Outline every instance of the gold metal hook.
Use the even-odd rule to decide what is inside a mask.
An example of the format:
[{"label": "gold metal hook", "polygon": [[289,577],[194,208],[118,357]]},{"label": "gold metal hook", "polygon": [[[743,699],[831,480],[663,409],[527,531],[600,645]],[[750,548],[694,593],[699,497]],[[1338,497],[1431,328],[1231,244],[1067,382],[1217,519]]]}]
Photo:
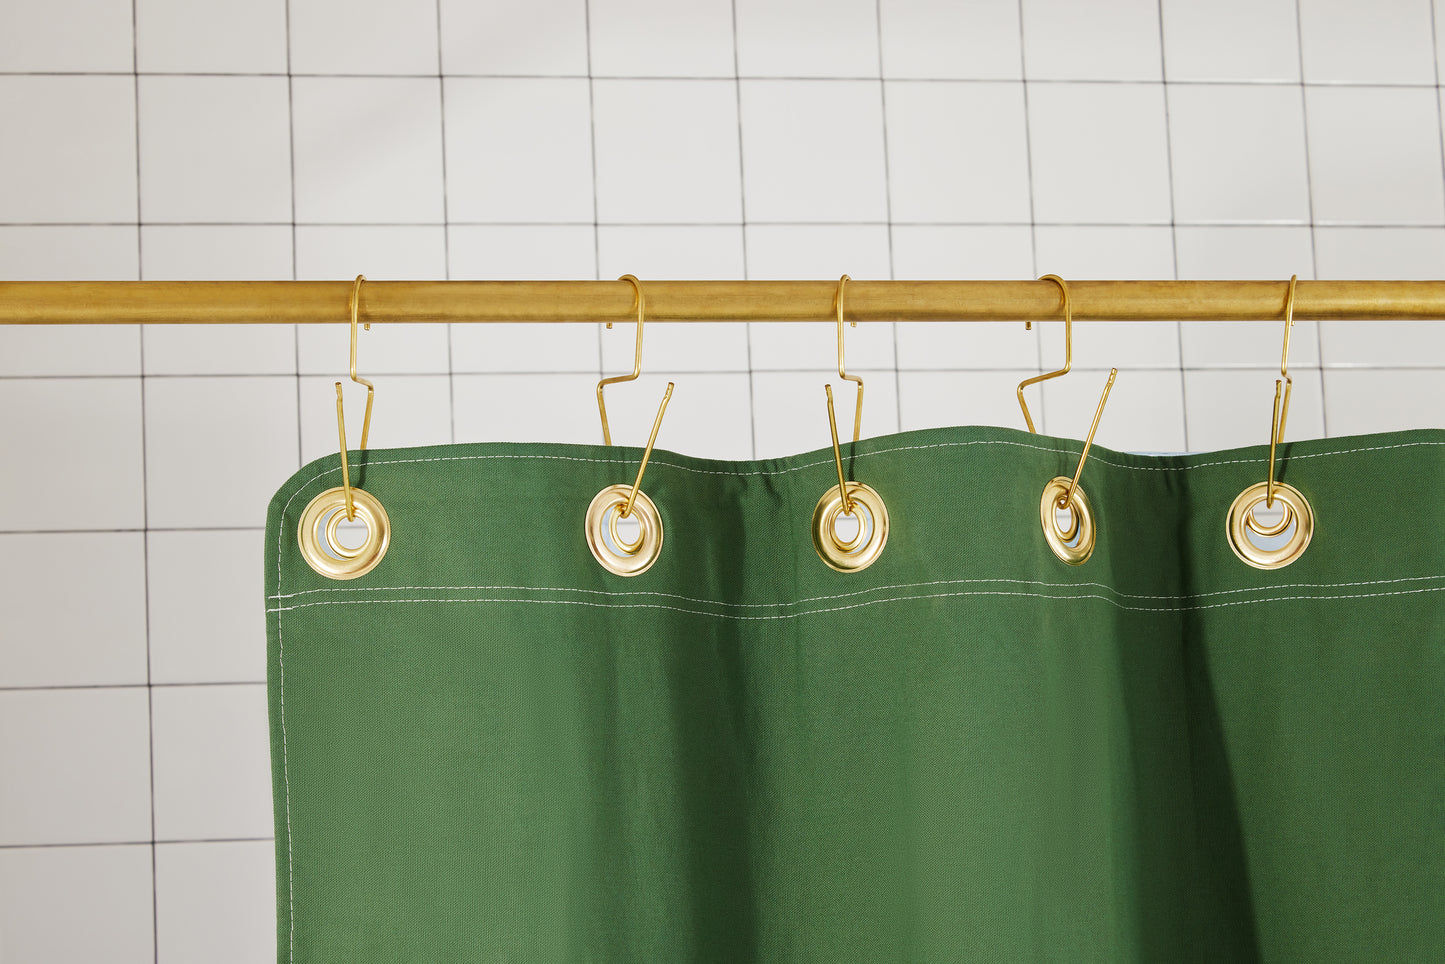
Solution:
[{"label": "gold metal hook", "polygon": [[629,516],[640,489],[640,485],[652,450],[659,431],[665,410],[674,390],[674,382],[669,382],[666,389],[641,460],[638,473],[629,495],[619,515],[624,519]]},{"label": "gold metal hook", "polygon": [[846,482],[841,459],[833,397],[830,385],[825,385],[825,391],[827,399],[827,409],[829,418],[832,443],[839,480],[839,492],[843,500],[844,510],[844,515],[853,515],[853,506]]},{"label": "gold metal hook", "polygon": [[1294,306],[1297,275],[1292,275],[1289,284],[1285,309],[1285,326],[1280,370],[1282,378],[1276,380],[1276,393],[1273,407],[1269,462],[1266,491],[1266,509],[1272,508],[1275,486],[1274,472],[1276,447],[1282,440],[1286,425],[1293,379],[1288,374],[1287,365]]},{"label": "gold metal hook", "polygon": [[[639,377],[642,352],[644,317],[644,297],[640,281],[633,275],[627,274],[617,280],[630,282],[635,290],[635,297],[637,314],[636,319],[637,328],[633,368],[630,374],[605,378],[598,382],[597,396],[604,439],[604,444],[611,445],[610,430],[605,406],[604,389],[606,385],[635,380]],[[608,329],[612,329],[612,321],[605,324]]]},{"label": "gold metal hook", "polygon": [[[359,449],[365,451],[367,447],[374,399],[374,385],[368,380],[357,375],[357,334],[359,307],[359,293],[361,285],[365,280],[364,275],[358,275],[355,279],[350,301],[350,377],[353,382],[364,385],[367,389],[367,396],[362,433]],[[350,484],[343,406],[342,385],[339,380],[335,384],[337,400],[337,412],[340,452],[347,520],[354,521],[355,507]],[[368,331],[371,325],[368,321],[364,326]]]},{"label": "gold metal hook", "polygon": [[[852,441],[858,442],[861,434],[861,416],[864,392],[864,383],[860,376],[850,375],[846,372],[844,358],[844,323],[843,298],[845,285],[852,279],[846,273],[840,277],[835,297],[835,304],[837,323],[838,369],[841,378],[856,383],[858,387],[855,406],[855,421]],[[856,321],[852,321],[851,326],[856,328]],[[829,393],[831,400],[831,389]]]},{"label": "gold metal hook", "polygon": [[1074,494],[1079,482],[1083,467],[1096,432],[1108,397],[1117,376],[1118,368],[1112,368],[1097,407],[1095,415],[1081,452],[1080,459],[1067,492],[1059,499],[1057,504],[1060,509],[1068,508],[1073,504]]},{"label": "gold metal hook", "polygon": [[[1044,281],[1051,281],[1057,284],[1062,292],[1065,329],[1065,341],[1066,357],[1064,367],[1058,370],[1032,377],[1021,382],[1017,390],[1017,397],[1025,418],[1027,427],[1032,434],[1037,432],[1024,396],[1024,389],[1031,385],[1068,374],[1071,370],[1072,358],[1072,322],[1071,299],[1067,283],[1057,275],[1048,274],[1037,280]],[[1031,322],[1026,321],[1026,329],[1031,329]]]}]

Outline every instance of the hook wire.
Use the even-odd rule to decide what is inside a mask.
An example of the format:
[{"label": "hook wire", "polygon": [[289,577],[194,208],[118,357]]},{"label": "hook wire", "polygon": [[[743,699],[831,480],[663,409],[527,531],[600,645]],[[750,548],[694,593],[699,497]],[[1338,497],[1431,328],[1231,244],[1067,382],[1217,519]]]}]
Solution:
[{"label": "hook wire", "polygon": [[[845,273],[840,279],[835,296],[835,304],[837,323],[838,369],[841,378],[856,383],[858,387],[855,405],[855,417],[853,433],[853,441],[858,443],[861,433],[861,417],[863,405],[864,389],[863,379],[859,376],[850,375],[846,372],[844,360],[844,318],[843,299],[845,285],[852,279]],[[857,321],[852,321],[851,326],[856,328]]]},{"label": "hook wire", "polygon": [[[1031,385],[1068,374],[1071,370],[1072,358],[1072,320],[1071,297],[1067,283],[1058,275],[1050,274],[1037,279],[1041,281],[1051,281],[1057,284],[1062,293],[1065,328],[1065,341],[1066,357],[1064,367],[1058,370],[1032,377],[1021,382],[1017,389],[1017,397],[1030,433],[1037,433],[1024,396],[1024,389]],[[1026,329],[1031,329],[1031,322],[1026,322]]]},{"label": "hook wire", "polygon": [[[359,292],[365,279],[364,275],[358,275],[354,281],[350,302],[350,336],[349,369],[351,381],[367,387],[367,398],[359,450],[366,451],[368,444],[370,423],[372,415],[375,389],[373,383],[357,375],[357,334],[359,310]],[[343,406],[342,383],[338,380],[335,384],[340,453],[347,521],[355,521],[355,507],[350,484]],[[370,330],[370,321],[363,324],[366,330]]]},{"label": "hook wire", "polygon": [[[626,274],[617,280],[629,282],[635,290],[636,320],[637,327],[633,367],[630,374],[610,377],[600,380],[597,387],[597,397],[604,441],[607,446],[612,444],[604,397],[604,389],[606,385],[636,380],[639,376],[642,351],[645,303],[641,283],[634,275]],[[608,329],[612,329],[612,321],[605,323]]]}]

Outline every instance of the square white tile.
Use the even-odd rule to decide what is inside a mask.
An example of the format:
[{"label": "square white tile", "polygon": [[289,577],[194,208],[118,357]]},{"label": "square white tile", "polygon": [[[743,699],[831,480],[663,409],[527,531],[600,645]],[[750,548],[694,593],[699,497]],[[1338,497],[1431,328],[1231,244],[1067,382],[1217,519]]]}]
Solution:
[{"label": "square white tile", "polygon": [[458,375],[453,378],[456,441],[503,441],[601,444],[602,438],[596,395],[597,376],[582,374],[492,374],[488,375]]},{"label": "square white tile", "polygon": [[1023,429],[1026,425],[1015,394],[1019,382],[1036,374],[1035,370],[1013,371],[905,371],[899,373],[899,395],[901,430],[906,431],[928,428],[962,425],[989,425]]},{"label": "square white tile", "polygon": [[1364,6],[1336,0],[1299,0],[1299,14],[1304,80],[1308,84],[1412,84],[1433,86],[1437,83],[1432,32],[1435,26],[1430,5],[1416,0],[1379,0]]},{"label": "square white tile", "polygon": [[978,0],[964,5],[943,0],[883,0],[879,5],[883,75],[888,78],[911,79],[987,79],[1014,80],[1022,78],[1021,42],[1019,23],[1019,4],[1014,0]]},{"label": "square white tile", "polygon": [[[146,559],[143,537],[138,533],[51,533],[0,535],[0,611],[4,611],[4,632],[9,644],[0,648],[0,687],[141,684],[146,683]],[[74,605],[77,599],[85,599],[85,605]]]},{"label": "square white tile", "polygon": [[[14,280],[135,280],[138,276],[138,237],[134,226],[0,226],[0,278]],[[140,331],[134,325],[44,326],[0,325],[0,376],[29,375],[117,375],[140,373]]]},{"label": "square white tile", "polygon": [[0,691],[0,846],[150,841],[151,835],[148,699],[144,686],[115,689],[61,689]]},{"label": "square white tile", "polygon": [[138,378],[22,379],[0,379],[0,411],[24,414],[0,420],[0,449],[6,456],[0,463],[0,531],[140,529],[146,521],[143,493],[141,392]]},{"label": "square white tile", "polygon": [[844,0],[830,3],[825,0],[735,0],[735,14],[738,72],[741,77],[797,78],[802,77],[876,77],[880,74],[876,3],[865,0]]},{"label": "square white tile", "polygon": [[448,78],[445,82],[447,201],[447,216],[452,222],[593,223],[595,218],[591,103],[586,79],[542,78]]},{"label": "square white tile", "polygon": [[[737,89],[735,81],[597,80],[593,85],[593,106],[598,220],[604,223],[688,223],[737,222],[742,218]],[[667,124],[655,122],[665,116]]]},{"label": "square white tile", "polygon": [[152,697],[156,839],[165,841],[259,837],[271,837],[274,832],[266,690],[263,684],[155,687]]},{"label": "square white tile", "polygon": [[440,79],[419,77],[297,77],[292,83],[295,214],[297,222],[332,224],[379,224],[442,223],[443,215],[442,117]]},{"label": "square white tile", "polygon": [[[1039,271],[1053,273],[1068,281],[1087,279],[1168,279],[1173,277],[1171,230],[1163,227],[1040,227],[1034,232]],[[1176,368],[1180,365],[1179,326],[1161,322],[1075,321],[1073,365],[1088,368]],[[1051,322],[1035,326],[1036,337],[1043,339],[1041,365],[1050,370],[1063,365],[1063,325]],[[1087,313],[1087,301],[1075,302]]]},{"label": "square white tile", "polygon": [[[892,227],[894,277],[913,279],[1023,280],[1033,277],[1032,229],[1027,226],[925,226],[901,225]],[[1036,369],[1038,362],[1038,340],[1021,323],[971,322],[900,322],[896,324],[897,357],[899,369]]]},{"label": "square white tile", "polygon": [[1299,82],[1300,74],[1298,31],[1295,0],[1215,0],[1206,4],[1191,0],[1163,0],[1161,5],[1165,74],[1169,81]]},{"label": "square white tile", "polygon": [[[1112,388],[1095,437],[1096,444],[1118,451],[1147,452],[1186,452],[1185,407],[1181,371],[1121,370]],[[1108,371],[1076,369],[1072,373],[1024,390],[1036,423],[1042,433],[1060,437],[1082,440],[1086,437],[1108,378]],[[1041,388],[1042,392],[1042,419],[1035,407]]]},{"label": "square white tile", "polygon": [[281,77],[142,76],[139,83],[141,217],[148,222],[289,222],[292,218],[290,120],[287,80]]},{"label": "square white tile", "polygon": [[734,77],[735,59],[733,39],[733,4],[727,0],[696,0],[685,5],[664,0],[592,0],[588,5],[591,52],[591,72],[594,77]]},{"label": "square white tile", "polygon": [[257,563],[263,556],[264,533],[260,530],[151,531],[146,536],[151,679],[157,683],[265,682],[266,674],[266,636],[263,605],[263,567]]},{"label": "square white tile", "polygon": [[[599,261],[605,278],[631,272],[641,280],[645,294],[649,280],[730,280],[744,277],[743,249],[744,233],[741,226],[617,226],[598,229]],[[649,372],[744,371],[749,369],[748,324],[731,322],[712,324],[677,323],[645,327],[643,366]],[[600,339],[607,373],[631,370],[635,340],[626,337],[631,325],[615,325],[611,333],[604,329]]]},{"label": "square white tile", "polygon": [[[451,414],[451,375],[394,376],[374,379],[376,391],[369,437],[369,448],[376,449],[446,444],[452,441]],[[336,419],[334,378],[302,377],[301,386],[302,465],[324,456],[337,454],[339,444]],[[341,377],[346,416],[347,442],[349,450],[359,449],[366,402],[366,388]]]},{"label": "square white tile", "polygon": [[[449,227],[450,276],[455,279],[500,280],[586,280],[595,277],[597,260],[597,233],[592,225],[453,225]],[[452,372],[528,371],[536,372],[599,371],[598,327],[586,325],[496,324],[451,325]]]},{"label": "square white tile", "polygon": [[1030,79],[1051,80],[1161,80],[1160,26],[1158,0],[1118,0],[1109,4],[1083,4],[1060,0],[1023,0],[1021,4],[1025,76]]},{"label": "square white tile", "polygon": [[322,74],[405,75],[441,73],[437,0],[288,0],[291,68],[295,74]]},{"label": "square white tile", "polygon": [[[1193,370],[1184,372],[1184,379],[1188,419],[1188,441],[1190,451],[1211,451],[1269,444],[1275,389],[1278,372],[1266,371]],[[1285,440],[1317,438],[1324,436],[1324,411],[1321,401],[1321,384],[1319,370],[1291,366],[1293,382],[1285,432]],[[1266,477],[1267,466],[1261,461],[1260,478]]]},{"label": "square white tile", "polygon": [[1022,83],[966,83],[889,81],[885,88],[891,220],[902,222],[987,222],[1028,223],[1031,218],[1028,146]]},{"label": "square white tile", "polygon": [[271,841],[159,844],[155,856],[155,913],[159,964],[205,961],[214,964],[242,964],[270,959],[276,953],[275,848]]},{"label": "square white tile", "polygon": [[130,72],[135,66],[132,30],[133,8],[129,0],[10,0],[0,10],[0,73],[75,72],[79,73]]},{"label": "square white tile", "polygon": [[150,845],[130,846],[21,848],[0,850],[0,931],[7,960],[78,964],[104,960],[116,964],[151,964],[154,960],[152,862]]},{"label": "square white tile", "polygon": [[6,134],[0,141],[0,168],[6,175],[0,182],[0,222],[37,223],[77,223],[134,222],[137,217],[136,132],[135,78],[128,76],[13,76],[0,76],[0,127]]},{"label": "square white tile", "polygon": [[141,73],[184,73],[229,74],[287,73],[288,67],[286,0],[258,0],[243,4],[199,4],[178,0],[135,0],[136,64]]},{"label": "square white tile", "polygon": [[1445,428],[1445,368],[1415,370],[1327,370],[1323,373],[1325,424],[1331,437],[1420,428]]},{"label": "square white tile", "polygon": [[[1279,280],[1282,306],[1287,293],[1287,278],[1294,273],[1304,280],[1313,278],[1312,230],[1307,227],[1240,226],[1218,227],[1178,227],[1175,234],[1179,278],[1198,280]],[[1283,336],[1283,324],[1277,319],[1238,322],[1206,321],[1179,323],[1183,364],[1190,368],[1277,368]],[[1291,336],[1290,362],[1296,365],[1319,367],[1318,323],[1296,319]]]},{"label": "square white tile", "polygon": [[[748,278],[762,280],[836,280],[845,272],[854,280],[890,278],[888,229],[884,226],[769,226],[749,225],[746,229]],[[800,323],[749,323],[752,370],[787,370],[836,371],[837,356],[836,322],[823,321]],[[849,370],[891,368],[895,363],[893,323],[873,322],[846,327],[845,356]],[[832,294],[819,307],[826,312],[834,312]],[[844,288],[845,309],[848,291]]]},{"label": "square white tile", "polygon": [[[146,280],[288,280],[293,274],[292,229],[283,225],[197,226],[150,225],[141,227],[143,271]],[[296,372],[296,331],[293,325],[194,325],[152,325],[142,328],[146,374],[270,374]]]},{"label": "square white tile", "polygon": [[297,467],[297,380],[284,376],[245,376],[222,378],[149,378],[145,385],[145,440],[148,525],[153,528],[262,527],[271,495]]},{"label": "square white tile", "polygon": [[1028,100],[1035,219],[1041,223],[1168,223],[1172,216],[1163,86],[1152,84],[1057,84],[1031,85]]},{"label": "square white tile", "polygon": [[1173,192],[1176,221],[1194,223],[1262,222],[1308,224],[1310,213],[1302,93],[1297,87],[1214,85],[1172,85],[1168,90],[1169,125],[1173,166]]},{"label": "square white tile", "polygon": [[[1321,278],[1399,280],[1445,278],[1445,230],[1434,228],[1337,228],[1316,228],[1315,237],[1317,263]],[[1445,322],[1418,320],[1394,321],[1343,320],[1319,322],[1319,339],[1325,368],[1383,367],[1404,368],[1440,365],[1445,355]]]},{"label": "square white tile", "polygon": [[[367,303],[367,284],[390,280],[441,280],[446,277],[447,240],[442,226],[400,226],[300,227],[296,229],[297,275],[300,279],[353,281],[357,274],[365,274],[360,295],[363,306]],[[383,322],[374,323],[369,331],[358,328],[358,375],[447,372],[448,368],[448,326],[444,324],[390,324]],[[345,375],[349,369],[350,335],[349,317],[350,287],[337,298],[337,324],[311,324],[297,327],[298,366],[303,374]]]},{"label": "square white tile", "polygon": [[[772,459],[831,447],[825,385],[832,385],[840,445],[851,441],[856,409],[857,389],[853,383],[841,381],[835,372],[758,372],[753,375],[753,425],[756,459]],[[893,371],[856,371],[864,380],[864,404],[860,438],[872,438],[899,432],[897,376]]]},{"label": "square white tile", "polygon": [[1315,87],[1305,88],[1314,218],[1317,224],[1348,223],[1375,225],[1445,224],[1445,186],[1442,182],[1439,105],[1433,89]]},{"label": "square white tile", "polygon": [[887,207],[881,86],[878,82],[846,81],[746,81],[741,83],[741,108],[744,208],[747,222],[880,222],[887,219]]},{"label": "square white tile", "polygon": [[669,380],[676,384],[655,443],[658,449],[709,459],[744,460],[752,457],[752,422],[749,374],[745,373],[717,374],[649,374],[645,371],[637,381],[607,387],[606,394],[608,418],[614,444],[641,448],[645,445]]},{"label": "square white tile", "polygon": [[587,0],[532,0],[525,4],[480,4],[467,0],[439,0],[443,69],[446,75],[584,76],[588,75]]}]

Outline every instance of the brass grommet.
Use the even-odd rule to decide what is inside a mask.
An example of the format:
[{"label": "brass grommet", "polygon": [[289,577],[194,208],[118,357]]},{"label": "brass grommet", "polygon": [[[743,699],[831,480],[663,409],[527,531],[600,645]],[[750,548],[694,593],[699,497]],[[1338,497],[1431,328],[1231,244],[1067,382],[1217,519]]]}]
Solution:
[{"label": "brass grommet", "polygon": [[298,542],[303,558],[313,570],[326,577],[341,580],[357,578],[372,570],[381,560],[389,546],[389,518],[382,505],[373,495],[355,487],[350,489],[356,517],[367,526],[367,538],[359,547],[349,548],[340,544],[337,538],[338,528],[346,518],[346,490],[341,486],[321,493],[308,504],[302,515],[298,530]]},{"label": "brass grommet", "polygon": [[588,546],[597,561],[607,570],[621,576],[634,576],[643,573],[657,561],[663,543],[663,527],[657,507],[644,492],[638,491],[630,514],[638,519],[641,532],[635,543],[624,542],[617,530],[618,519],[632,491],[630,484],[617,484],[601,490],[588,506],[584,528]]},{"label": "brass grommet", "polygon": [[[1247,564],[1258,569],[1277,569],[1288,565],[1300,557],[1311,542],[1314,524],[1313,510],[1308,501],[1296,488],[1280,482],[1274,482],[1274,500],[1283,503],[1284,511],[1281,521],[1273,526],[1262,525],[1254,516],[1256,508],[1267,501],[1268,483],[1261,482],[1247,488],[1234,500],[1227,517],[1226,528],[1229,545],[1236,555]],[[1249,538],[1250,533],[1266,538],[1283,536],[1292,522],[1294,529],[1277,548],[1262,548]]]},{"label": "brass grommet", "polygon": [[886,543],[889,527],[889,519],[885,503],[877,492],[864,483],[848,483],[848,495],[853,504],[852,516],[858,519],[858,532],[846,541],[839,537],[836,527],[839,518],[846,515],[845,504],[838,486],[829,488],[817,503],[812,518],[812,539],[818,555],[829,567],[841,572],[854,572],[868,567],[879,557]]},{"label": "brass grommet", "polygon": [[1097,532],[1088,498],[1081,485],[1074,485],[1072,501],[1068,509],[1071,515],[1068,529],[1059,528],[1057,512],[1061,510],[1060,503],[1067,497],[1073,480],[1068,477],[1056,477],[1046,484],[1040,502],[1041,524],[1046,541],[1056,556],[1068,565],[1081,565],[1089,559],[1095,547]]}]

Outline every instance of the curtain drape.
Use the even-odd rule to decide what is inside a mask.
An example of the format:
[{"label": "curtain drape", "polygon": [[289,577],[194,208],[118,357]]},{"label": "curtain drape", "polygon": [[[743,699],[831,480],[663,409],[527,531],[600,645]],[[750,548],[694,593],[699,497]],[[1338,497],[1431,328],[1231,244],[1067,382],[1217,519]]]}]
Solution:
[{"label": "curtain drape", "polygon": [[973,426],[906,433],[843,446],[847,476],[879,491],[891,516],[887,546],[871,568],[844,574],[822,564],[809,535],[812,508],[838,477],[831,449],[765,462],[717,462],[655,450],[642,486],[661,514],[665,539],[656,565],[632,579],[607,573],[588,552],[582,518],[599,489],[635,478],[638,448],[494,443],[351,453],[352,481],[385,504],[392,536],[383,562],[360,579],[330,581],[300,560],[296,528],[309,499],[342,481],[336,455],[302,468],[270,504],[265,557],[281,962],[639,961],[1427,961],[1445,956],[1445,539],[1445,431],[1421,431],[1280,445],[1276,476],[1306,494],[1316,514],[1313,543],[1290,567],[1263,571],[1241,563],[1227,544],[1225,517],[1236,494],[1266,477],[1267,448],[1159,457],[1092,449],[1082,477],[1099,533],[1091,559],[1069,567],[1050,551],[1040,527],[1040,495],[1050,478],[1074,474],[1080,442]]}]

